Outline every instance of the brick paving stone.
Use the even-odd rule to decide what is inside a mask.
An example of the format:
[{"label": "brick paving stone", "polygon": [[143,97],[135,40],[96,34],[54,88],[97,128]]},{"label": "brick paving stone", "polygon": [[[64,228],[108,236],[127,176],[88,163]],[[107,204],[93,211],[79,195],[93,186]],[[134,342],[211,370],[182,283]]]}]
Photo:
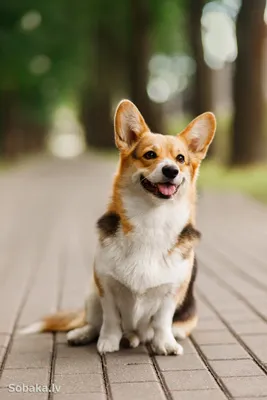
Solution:
[{"label": "brick paving stone", "polygon": [[40,335],[15,335],[13,340],[12,347],[12,352],[20,353],[43,352],[47,352],[51,351],[52,347],[52,335],[50,334],[44,334]]},{"label": "brick paving stone", "polygon": [[60,394],[71,393],[78,393],[76,394],[85,393],[104,393],[105,391],[104,387],[103,378],[101,374],[77,374],[73,375],[67,374],[69,375],[56,375],[54,380],[55,384],[60,386]]},{"label": "brick paving stone", "polygon": [[102,373],[102,369],[101,362],[100,358],[96,350],[96,346],[92,345],[83,347],[70,347],[65,344],[58,344],[57,347],[57,355],[55,369],[55,373],[63,375],[64,374],[89,373]]},{"label": "brick paving stone", "polygon": [[60,332],[56,334],[56,343],[59,344],[66,345],[67,343],[66,333],[64,332],[65,333],[60,333]]},{"label": "brick paving stone", "polygon": [[0,333],[0,347],[7,347],[8,344],[10,339],[10,335]]},{"label": "brick paving stone", "polygon": [[228,331],[224,330],[225,331],[213,332],[195,332],[193,335],[194,339],[196,340],[199,345],[203,345],[222,344],[232,344],[237,343],[237,341],[233,335]]},{"label": "brick paving stone", "polygon": [[203,332],[216,331],[220,331],[225,330],[225,326],[220,320],[216,319],[213,318],[209,319],[200,318],[200,319],[197,326],[196,332],[200,332],[205,331]]},{"label": "brick paving stone", "polygon": [[2,375],[0,382],[0,387],[6,387],[11,384],[22,385],[20,384],[31,385],[39,384],[42,385],[46,385],[48,382],[48,378],[49,374],[47,368],[38,369],[40,368],[34,368],[32,369],[5,369]]},{"label": "brick paving stone", "polygon": [[1,363],[5,356],[6,351],[6,347],[0,346],[0,363]]},{"label": "brick paving stone", "polygon": [[230,344],[228,345],[205,345],[201,346],[201,349],[204,353],[208,360],[218,360],[245,359],[250,358],[249,354],[238,344],[238,345],[234,344]]},{"label": "brick paving stone", "polygon": [[267,396],[262,396],[258,397],[235,397],[235,399],[242,400],[267,400]]},{"label": "brick paving stone", "polygon": [[89,373],[102,373],[102,368],[100,360],[100,358],[92,358],[88,356],[89,357],[83,357],[57,358],[56,361],[55,370],[55,374],[59,374],[62,375],[66,374]]},{"label": "brick paving stone", "polygon": [[153,367],[149,364],[127,365],[121,365],[121,366],[117,364],[108,370],[108,374],[110,382],[113,383],[132,382],[137,381],[141,382],[150,381],[158,381],[157,377]]},{"label": "brick paving stone", "polygon": [[159,366],[162,371],[175,370],[200,370],[205,369],[205,365],[204,364],[198,355],[199,354],[187,354],[187,353],[182,356],[175,357],[157,356],[156,357]]},{"label": "brick paving stone", "polygon": [[148,354],[148,352],[146,348],[142,346],[141,346],[134,349],[122,349],[117,353],[111,353],[106,355],[107,364],[109,368],[113,368],[117,366],[117,365],[122,366],[132,365],[139,364],[151,364],[152,362]]},{"label": "brick paving stone", "polygon": [[265,335],[246,335],[245,337],[246,343],[254,348],[260,348],[262,349],[267,347],[267,336]]},{"label": "brick paving stone", "polygon": [[237,312],[234,310],[230,310],[221,314],[225,320],[226,321],[230,324],[245,323],[252,320],[257,321],[258,319],[258,317],[250,310],[248,309],[242,312]]},{"label": "brick paving stone", "polygon": [[79,357],[80,358],[88,359],[91,358],[99,359],[99,357],[96,350],[96,346],[95,345],[71,347],[66,344],[59,344],[57,347],[57,357],[60,358],[65,358],[74,359]]},{"label": "brick paving stone", "polygon": [[248,336],[246,335],[241,337],[243,340],[248,346],[262,362],[267,364],[267,336],[265,335],[252,335]]},{"label": "brick paving stone", "polygon": [[1,400],[47,400],[47,393],[26,393],[12,392],[12,393],[8,391],[8,388],[0,388],[0,396]]},{"label": "brick paving stone", "polygon": [[211,366],[220,377],[238,377],[255,376],[264,375],[264,372],[259,368],[255,362],[249,359],[245,359],[243,360],[234,360],[214,361],[210,361]]},{"label": "brick paving stone", "polygon": [[246,321],[242,323],[234,323],[231,325],[235,332],[240,335],[259,334],[263,333],[267,334],[267,323],[261,320],[252,321]]},{"label": "brick paving stone", "polygon": [[180,340],[177,341],[182,345],[184,350],[184,354],[192,354],[196,353],[196,350],[194,346],[190,340],[187,339],[185,340],[178,341]]},{"label": "brick paving stone", "polygon": [[114,400],[123,400],[128,399],[135,400],[139,400],[143,399],[148,400],[166,400],[165,396],[159,383],[153,382],[136,382],[134,383],[129,383],[111,384],[111,388]]},{"label": "brick paving stone", "polygon": [[167,384],[170,390],[186,390],[207,389],[212,389],[217,388],[217,385],[213,378],[208,371],[204,370],[205,371],[200,370],[196,371],[174,371],[164,372],[163,374]]},{"label": "brick paving stone", "polygon": [[178,391],[172,391],[171,395],[172,393],[173,400],[226,400],[227,398],[220,390],[216,389],[212,389],[210,390],[198,390]]},{"label": "brick paving stone", "polygon": [[9,369],[30,368],[44,368],[49,365],[51,356],[52,355],[48,352],[26,353],[21,353],[11,352],[8,356],[5,366],[5,369]]},{"label": "brick paving stone", "polygon": [[222,378],[222,380],[234,397],[251,397],[267,396],[267,380],[266,376],[257,376],[255,377],[236,377]]},{"label": "brick paving stone", "polygon": [[63,394],[57,393],[55,398],[57,400],[106,400],[106,395],[103,393],[90,393],[88,396],[88,393],[82,393],[76,394],[78,393],[70,394]]}]

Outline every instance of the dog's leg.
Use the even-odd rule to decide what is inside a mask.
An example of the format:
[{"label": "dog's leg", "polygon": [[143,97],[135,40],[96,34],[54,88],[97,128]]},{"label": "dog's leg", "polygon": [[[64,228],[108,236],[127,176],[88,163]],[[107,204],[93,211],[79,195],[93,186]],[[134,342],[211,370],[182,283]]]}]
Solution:
[{"label": "dog's leg", "polygon": [[88,296],[85,303],[85,316],[87,324],[80,328],[74,329],[67,333],[67,340],[69,345],[74,346],[78,346],[85,345],[91,342],[97,338],[99,334],[102,322],[102,310],[100,300],[98,295],[96,291],[95,291],[93,287],[91,292]]},{"label": "dog's leg", "polygon": [[98,341],[97,346],[99,353],[113,352],[119,350],[120,341],[122,337],[122,333],[120,315],[117,309],[114,297],[110,292],[106,286],[104,290],[104,295],[101,299],[102,308],[103,312],[103,321]]},{"label": "dog's leg", "polygon": [[129,309],[127,310],[122,309],[122,319],[123,335],[129,342],[130,347],[135,348],[139,346],[140,342],[139,336],[138,335],[133,327],[131,313],[130,315]]},{"label": "dog's leg", "polygon": [[192,273],[190,281],[183,299],[182,303],[177,306],[173,318],[173,323],[172,330],[175,338],[184,339],[189,336],[192,331],[197,325],[198,320],[196,302],[194,295],[194,285],[197,273],[197,261],[195,257],[194,261]]},{"label": "dog's leg", "polygon": [[176,341],[172,332],[172,320],[176,305],[174,296],[171,295],[164,298],[160,308],[154,317],[153,320],[154,336],[152,342],[152,347],[156,354],[161,354],[166,355],[171,354],[178,355],[183,354],[183,347]]},{"label": "dog's leg", "polygon": [[146,319],[139,321],[138,330],[138,335],[142,343],[147,343],[152,341],[154,334],[154,330],[149,321]]}]

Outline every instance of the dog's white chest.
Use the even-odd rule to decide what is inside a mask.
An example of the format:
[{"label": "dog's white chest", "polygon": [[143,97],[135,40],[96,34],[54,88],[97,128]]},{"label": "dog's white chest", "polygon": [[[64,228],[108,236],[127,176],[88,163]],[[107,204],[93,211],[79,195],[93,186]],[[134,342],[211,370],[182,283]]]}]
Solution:
[{"label": "dog's white chest", "polygon": [[96,260],[96,265],[97,271],[101,274],[108,275],[121,283],[136,293],[144,293],[146,290],[167,284],[171,284],[178,286],[185,280],[188,275],[191,262],[183,259],[178,249],[170,254],[169,251],[175,243],[179,234],[187,222],[189,215],[189,211],[186,204],[182,203],[178,207],[174,204],[163,207],[159,207],[146,213],[132,217],[133,227],[133,231],[126,236],[121,229],[118,231],[116,237],[111,239],[105,246],[98,249]]}]

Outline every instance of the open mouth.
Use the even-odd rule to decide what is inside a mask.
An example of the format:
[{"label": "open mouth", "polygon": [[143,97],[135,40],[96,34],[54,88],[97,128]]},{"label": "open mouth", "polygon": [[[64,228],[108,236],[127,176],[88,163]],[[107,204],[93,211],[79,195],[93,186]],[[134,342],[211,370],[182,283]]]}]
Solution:
[{"label": "open mouth", "polygon": [[151,193],[155,196],[159,198],[168,199],[172,197],[177,191],[180,185],[177,185],[170,181],[157,183],[153,183],[151,182],[142,175],[141,174],[140,179],[141,184],[145,190]]}]

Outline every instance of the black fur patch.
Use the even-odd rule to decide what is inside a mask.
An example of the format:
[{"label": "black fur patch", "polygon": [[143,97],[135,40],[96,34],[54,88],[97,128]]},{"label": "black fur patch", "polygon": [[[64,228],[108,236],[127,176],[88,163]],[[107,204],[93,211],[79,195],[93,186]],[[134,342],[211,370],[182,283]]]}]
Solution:
[{"label": "black fur patch", "polygon": [[97,227],[102,235],[103,237],[107,237],[115,235],[118,229],[120,222],[120,217],[117,213],[113,212],[106,212],[97,222]]},{"label": "black fur patch", "polygon": [[179,236],[179,241],[182,241],[187,240],[192,242],[201,238],[201,233],[197,230],[194,227],[191,223],[190,223],[186,225],[182,231]]},{"label": "black fur patch", "polygon": [[177,322],[179,321],[184,322],[190,319],[195,315],[196,315],[196,302],[194,296],[194,285],[197,273],[197,261],[194,257],[194,261],[192,273],[190,282],[183,302],[176,310],[173,317],[173,322]]},{"label": "black fur patch", "polygon": [[201,237],[201,233],[197,230],[194,227],[191,223],[188,223],[184,228],[180,234],[177,241],[177,245],[176,245],[180,250],[183,258],[186,259],[190,254],[194,246],[198,241]]}]

